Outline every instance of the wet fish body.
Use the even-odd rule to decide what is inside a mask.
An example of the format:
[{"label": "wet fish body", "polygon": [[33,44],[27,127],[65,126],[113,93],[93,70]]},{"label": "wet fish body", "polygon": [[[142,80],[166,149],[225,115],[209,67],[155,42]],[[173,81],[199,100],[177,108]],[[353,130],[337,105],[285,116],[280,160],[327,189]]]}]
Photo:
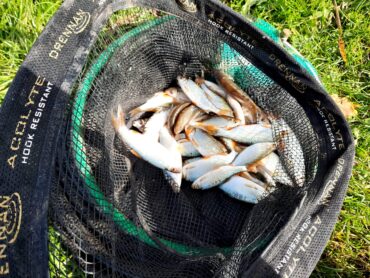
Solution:
[{"label": "wet fish body", "polygon": [[243,106],[249,111],[251,116],[252,116],[251,121],[253,123],[267,119],[266,115],[255,103],[233,80],[230,76],[220,71],[215,71],[216,78],[220,85],[224,88],[226,92],[230,94],[239,101],[241,102],[242,106]]},{"label": "wet fish body", "polygon": [[273,137],[271,128],[269,128],[259,124],[252,125],[242,125],[235,127],[231,129],[219,128],[215,126],[211,127],[206,126],[206,127],[202,126],[201,128],[206,131],[211,135],[223,137],[228,138],[241,143],[248,144],[252,144],[266,142],[273,142]]},{"label": "wet fish body", "polygon": [[168,119],[168,125],[170,130],[173,130],[174,125],[175,126],[178,115],[187,107],[191,105],[191,103],[189,102],[185,102],[187,103],[180,104],[172,108],[169,114]]},{"label": "wet fish body", "polygon": [[[176,141],[172,136],[169,131],[166,127],[162,127],[162,128],[159,133],[159,142],[167,149],[171,152],[176,160],[176,163],[182,167],[182,157],[179,151],[178,143]],[[170,183],[174,192],[178,193],[180,190],[182,178],[182,173],[174,173],[167,170],[164,170],[164,174],[169,178],[171,182]]]},{"label": "wet fish body", "polygon": [[244,112],[240,104],[236,99],[229,95],[226,98],[227,101],[232,109],[236,119],[240,122],[240,125],[245,125],[246,123]]},{"label": "wet fish body", "polygon": [[218,187],[232,198],[245,202],[254,204],[258,203],[259,199],[265,194],[265,190],[257,184],[249,180],[243,178],[239,176],[234,176]]},{"label": "wet fish body", "polygon": [[152,141],[142,134],[138,132],[128,129],[125,123],[124,114],[120,105],[119,104],[116,115],[112,114],[111,118],[113,127],[118,135],[122,141],[128,145],[132,150],[144,160],[157,167],[158,168],[167,170],[176,173],[181,173],[182,167],[178,162],[176,158],[171,151],[168,150],[158,142]]},{"label": "wet fish body", "polygon": [[229,129],[237,126],[240,125],[240,122],[234,119],[227,117],[213,116],[215,117],[211,117],[201,122],[197,122],[192,124],[194,126],[208,126],[212,128],[214,126],[218,127],[219,128],[224,128]]},{"label": "wet fish body", "polygon": [[221,184],[225,181],[230,177],[240,172],[246,171],[247,168],[244,166],[235,166],[225,165],[227,166],[222,166],[215,169],[198,178],[198,179],[193,182],[192,187],[194,189],[201,189],[203,190],[211,188]]},{"label": "wet fish body", "polygon": [[169,113],[169,109],[164,109],[166,110],[161,110],[153,114],[152,116],[147,122],[144,129],[143,135],[147,136],[150,140],[157,141],[158,141],[160,131],[164,126],[166,124]]},{"label": "wet fish body", "polygon": [[176,120],[176,122],[173,129],[174,133],[174,134],[178,134],[182,132],[187,125],[192,122],[192,120],[198,116],[201,112],[198,107],[194,105],[190,105],[183,109],[179,114]]},{"label": "wet fish body", "polygon": [[233,162],[233,165],[239,165],[237,166],[247,165],[255,162],[263,158],[272,152],[276,149],[276,147],[274,143],[257,143],[245,148],[236,158]]},{"label": "wet fish body", "polygon": [[219,109],[214,106],[209,100],[207,96],[203,90],[193,81],[182,77],[178,77],[178,83],[183,91],[192,102],[194,104],[207,113],[213,112],[213,113],[217,114],[219,113]]},{"label": "wet fish body", "polygon": [[223,154],[227,152],[226,147],[220,142],[202,130],[197,128],[187,128],[185,131],[188,138],[192,143],[194,147],[198,150],[201,155],[206,157],[219,154]]},{"label": "wet fish body", "polygon": [[236,152],[230,152],[229,154],[217,155],[199,159],[196,160],[186,164],[183,168],[183,176],[186,180],[190,181],[194,181],[205,174],[221,166],[227,165],[231,163],[233,161],[237,154]]},{"label": "wet fish body", "polygon": [[187,157],[195,157],[200,156],[200,154],[199,152],[188,139],[183,139],[178,141],[179,149],[182,156]]},{"label": "wet fish body", "polygon": [[204,84],[203,85],[202,83],[201,88],[206,94],[209,100],[215,107],[219,109],[219,111],[218,115],[233,117],[233,111],[225,100],[225,99],[221,97],[212,91]]}]

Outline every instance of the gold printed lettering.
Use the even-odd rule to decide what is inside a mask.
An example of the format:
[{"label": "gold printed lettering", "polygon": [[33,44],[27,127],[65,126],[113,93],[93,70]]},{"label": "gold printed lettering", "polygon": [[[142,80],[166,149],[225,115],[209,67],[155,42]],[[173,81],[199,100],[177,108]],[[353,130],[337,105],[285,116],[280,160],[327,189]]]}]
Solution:
[{"label": "gold printed lettering", "polygon": [[15,132],[16,135],[23,135],[27,124],[27,122],[25,122],[19,121],[17,124]]},{"label": "gold printed lettering", "polygon": [[10,274],[9,273],[9,265],[7,261],[5,264],[6,265],[1,265],[0,268],[0,275]]},{"label": "gold printed lettering", "polygon": [[38,76],[35,82],[35,85],[40,86],[42,86],[45,80],[45,78],[43,78],[40,76]]},{"label": "gold printed lettering", "polygon": [[3,259],[7,257],[5,253],[6,247],[7,247],[6,244],[0,244],[0,259]]},{"label": "gold printed lettering", "polygon": [[13,170],[15,166],[15,162],[17,155],[13,155],[15,156],[11,156],[7,161],[8,164]]},{"label": "gold printed lettering", "polygon": [[25,105],[25,107],[30,106],[28,105],[32,105],[34,104],[34,100],[33,99],[34,95],[38,95],[39,93],[40,92],[35,89],[35,86],[33,86],[31,91],[28,97],[28,101]]},{"label": "gold printed lettering", "polygon": [[31,113],[31,111],[30,109],[27,115],[23,115],[19,117],[22,119],[26,119],[26,121],[29,117]]},{"label": "gold printed lettering", "polygon": [[7,222],[7,216],[8,214],[6,210],[5,212],[1,213],[0,214],[0,221],[5,222],[3,223]]},{"label": "gold printed lettering", "polygon": [[[17,151],[19,149],[21,142],[21,138],[14,137],[12,140],[10,148],[13,151]],[[16,146],[15,143],[15,142],[17,142]]]}]

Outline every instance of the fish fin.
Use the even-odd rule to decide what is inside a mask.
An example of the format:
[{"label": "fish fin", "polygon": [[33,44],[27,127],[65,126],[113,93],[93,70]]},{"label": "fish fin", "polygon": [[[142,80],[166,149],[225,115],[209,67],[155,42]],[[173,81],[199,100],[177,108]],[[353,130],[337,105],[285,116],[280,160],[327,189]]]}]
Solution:
[{"label": "fish fin", "polygon": [[205,80],[201,77],[196,77],[195,82],[198,86],[201,86],[204,82]]},{"label": "fish fin", "polygon": [[194,129],[195,128],[191,126],[187,126],[185,129],[185,133],[187,138],[190,140],[190,134]]},{"label": "fish fin", "polygon": [[247,170],[248,172],[257,173],[258,171],[256,163],[252,164],[251,164],[247,166]]},{"label": "fish fin", "polygon": [[223,116],[230,117],[232,118],[234,115],[232,111],[228,109],[220,109],[219,111],[219,115]]},{"label": "fish fin", "polygon": [[215,126],[211,125],[207,125],[201,124],[203,130],[205,130],[208,134],[213,135],[217,132],[218,128]]},{"label": "fish fin", "polygon": [[130,148],[130,152],[136,157],[142,159],[141,157],[135,150],[131,149]]},{"label": "fish fin", "polygon": [[116,114],[113,113],[115,112],[112,112],[111,117],[112,124],[115,130],[118,131],[120,127],[125,125],[125,115],[122,109],[121,105],[118,105]]},{"label": "fish fin", "polygon": [[129,112],[130,117],[133,117],[143,111],[141,110],[140,106],[136,108],[135,108]]}]

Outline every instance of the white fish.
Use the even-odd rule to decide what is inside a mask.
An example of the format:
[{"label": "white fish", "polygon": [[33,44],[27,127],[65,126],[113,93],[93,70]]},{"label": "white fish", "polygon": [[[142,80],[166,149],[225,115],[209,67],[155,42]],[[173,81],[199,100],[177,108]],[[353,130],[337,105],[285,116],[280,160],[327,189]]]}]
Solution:
[{"label": "white fish", "polygon": [[179,149],[180,152],[182,156],[187,157],[193,157],[200,156],[200,154],[199,152],[188,139],[183,139],[178,141]]},{"label": "white fish", "polygon": [[231,197],[244,202],[255,204],[262,198],[265,193],[264,188],[253,182],[239,176],[233,176],[227,181],[218,187]]},{"label": "white fish", "polygon": [[227,117],[213,116],[215,117],[211,117],[201,122],[196,122],[191,125],[196,127],[201,126],[211,126],[211,127],[215,126],[221,128],[225,128],[227,129],[235,127],[241,124],[240,123],[239,121],[232,118]]},{"label": "white fish", "polygon": [[266,184],[260,180],[250,174],[250,173],[246,171],[246,172],[239,173],[238,175],[242,177],[255,183],[264,188],[266,187]]},{"label": "white fish", "polygon": [[158,111],[160,108],[169,106],[172,104],[182,103],[184,102],[183,98],[179,92],[172,92],[169,91],[165,92],[160,92],[156,93],[149,99],[143,104],[129,112],[130,116],[132,117],[141,112],[147,111],[154,112]]},{"label": "white fish", "polygon": [[194,81],[182,77],[178,77],[177,79],[179,85],[184,92],[187,96],[193,103],[194,104],[203,110],[207,113],[214,112],[212,113],[218,114],[219,110],[218,108],[217,108],[210,102],[205,93]]},{"label": "white fish", "polygon": [[190,105],[183,109],[179,114],[176,120],[176,122],[173,129],[174,134],[178,134],[182,132],[187,125],[192,122],[194,118],[195,118],[203,112],[195,105]]},{"label": "white fish", "polygon": [[[168,127],[162,127],[159,134],[159,142],[172,153],[178,164],[182,166],[182,159],[181,155],[179,151],[178,144],[174,138],[172,136],[167,128]],[[165,176],[169,178],[170,179],[170,183],[174,192],[178,193],[180,190],[182,178],[182,173],[175,173],[165,170],[164,169]]]},{"label": "white fish", "polygon": [[240,122],[240,125],[244,125],[246,124],[245,117],[243,110],[239,102],[234,98],[230,95],[229,94],[226,98],[226,99],[233,111],[236,119]]},{"label": "white fish", "polygon": [[274,143],[257,143],[245,148],[236,158],[232,163],[234,165],[240,166],[245,165],[247,165],[255,162],[263,158],[272,152],[276,149],[276,147]]},{"label": "white fish", "polygon": [[202,189],[202,190],[211,188],[221,184],[230,177],[240,172],[246,171],[247,168],[244,166],[235,166],[225,165],[227,166],[222,166],[203,175],[193,182],[192,187],[194,189]]},{"label": "white fish", "polygon": [[[243,106],[250,112],[251,118],[251,122],[254,123],[264,121],[268,122],[266,114],[262,111],[248,95],[236,84],[230,76],[220,71],[215,71],[214,73],[219,83],[225,90],[229,94],[233,96],[236,100],[240,101]],[[245,110],[244,113],[245,115]]]},{"label": "white fish", "polygon": [[183,139],[187,139],[187,137],[185,133],[182,133],[175,135],[175,139],[178,141]]},{"label": "white fish", "polygon": [[204,158],[198,159],[187,164],[183,167],[183,176],[186,180],[190,181],[194,181],[205,174],[221,166],[227,165],[231,163],[233,161],[237,154],[236,152],[231,152],[228,154],[216,155]]},{"label": "white fish", "polygon": [[204,84],[204,83],[200,85],[201,89],[205,92],[208,98],[213,105],[220,110],[217,114],[220,115],[229,117],[233,117],[234,115],[232,110],[228,104],[225,100],[225,99],[221,97],[212,91]]},{"label": "white fish", "polygon": [[193,157],[195,158],[190,158],[184,161],[184,165],[186,165],[202,159],[204,158],[202,157]]},{"label": "white fish", "polygon": [[210,81],[206,80],[204,80],[204,84],[211,90],[217,94],[221,97],[225,98],[229,95],[228,94],[223,88],[216,84]]},{"label": "white fish", "polygon": [[206,126],[200,127],[206,131],[211,135],[223,137],[228,138],[241,143],[250,144],[265,142],[273,142],[273,136],[271,128],[258,124],[252,125],[242,125],[235,127],[231,129],[219,128],[215,126],[211,127],[210,126]]},{"label": "white fish", "polygon": [[167,121],[167,119],[169,114],[169,110],[167,109],[165,110],[161,110],[153,114],[147,122],[144,129],[143,135],[147,136],[150,140],[157,141],[158,141],[160,131],[163,127]]},{"label": "white fish", "polygon": [[177,103],[190,103],[191,101],[184,93],[180,88],[175,87],[171,87],[167,89],[164,92],[169,94],[170,95],[175,98]]},{"label": "white fish", "polygon": [[232,151],[240,152],[237,149],[237,143],[232,140],[228,138],[226,138],[220,137],[219,140],[226,146],[227,150],[231,152]]},{"label": "white fish", "polygon": [[201,155],[206,157],[218,154],[223,154],[227,152],[226,147],[220,142],[219,141],[200,129],[196,128],[191,128],[189,127],[185,129],[185,132],[188,138],[192,143],[194,147],[198,150]]},{"label": "white fish", "polygon": [[164,146],[157,142],[150,140],[142,134],[133,130],[129,130],[126,125],[125,121],[124,114],[120,105],[118,107],[116,115],[112,112],[111,118],[112,124],[116,132],[119,136],[122,141],[128,145],[137,156],[157,167],[163,169],[176,173],[181,173],[182,166],[178,161],[171,151],[167,150]]},{"label": "white fish", "polygon": [[279,156],[273,152],[250,166],[248,166],[248,170],[251,172],[256,172],[254,173],[260,172],[264,177],[269,179],[271,177],[274,181],[291,186],[293,185],[293,182],[286,171],[280,160]]},{"label": "white fish", "polygon": [[173,130],[174,125],[175,126],[178,115],[187,107],[191,105],[190,101],[185,103],[181,104],[174,107],[171,110],[168,117],[168,126],[170,130]]}]

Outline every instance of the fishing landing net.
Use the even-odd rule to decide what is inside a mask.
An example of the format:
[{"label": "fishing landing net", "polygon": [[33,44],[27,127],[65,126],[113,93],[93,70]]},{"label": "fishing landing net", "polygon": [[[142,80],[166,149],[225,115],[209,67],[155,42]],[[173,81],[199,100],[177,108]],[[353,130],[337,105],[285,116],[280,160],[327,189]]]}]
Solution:
[{"label": "fishing landing net", "polygon": [[[320,82],[312,65],[285,41],[280,39],[278,31],[262,20],[247,20],[216,1],[71,1],[65,1],[33,47],[14,80],[0,111],[1,171],[1,201],[0,238],[3,255],[0,260],[0,273],[16,277],[81,277],[308,277],[314,268],[332,231],[346,191],[354,154],[353,141],[348,125]],[[143,103],[155,93],[176,84],[176,76],[182,75],[192,79],[206,69],[219,69],[228,74],[269,115],[277,148],[284,169],[276,169],[275,176],[286,171],[294,182],[293,186],[277,183],[276,190],[254,205],[232,199],[216,188],[203,191],[190,189],[190,183],[184,182],[179,193],[174,193],[162,171],[133,156],[115,134],[110,119],[111,111],[120,103],[126,112]]]}]

